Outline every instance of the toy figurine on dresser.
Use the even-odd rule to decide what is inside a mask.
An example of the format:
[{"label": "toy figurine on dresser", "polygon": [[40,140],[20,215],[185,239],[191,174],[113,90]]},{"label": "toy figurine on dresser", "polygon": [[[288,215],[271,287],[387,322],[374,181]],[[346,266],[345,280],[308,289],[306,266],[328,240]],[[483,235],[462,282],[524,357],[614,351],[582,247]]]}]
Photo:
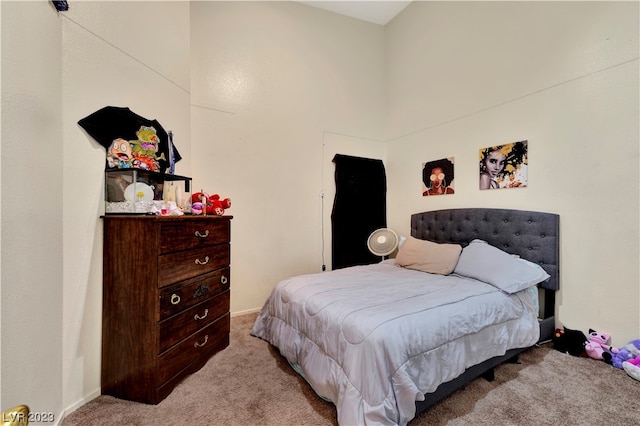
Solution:
[{"label": "toy figurine on dresser", "polygon": [[211,215],[212,214],[221,216],[224,215],[226,209],[231,208],[231,199],[227,198],[221,199],[219,194],[210,195],[202,190],[192,195],[192,210],[193,214]]}]

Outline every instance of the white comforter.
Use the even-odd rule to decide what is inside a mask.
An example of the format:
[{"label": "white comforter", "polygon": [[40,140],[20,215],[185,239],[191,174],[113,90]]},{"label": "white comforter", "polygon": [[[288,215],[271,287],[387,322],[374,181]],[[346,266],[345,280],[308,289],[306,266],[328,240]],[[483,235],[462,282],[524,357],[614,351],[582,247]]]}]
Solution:
[{"label": "white comforter", "polygon": [[537,315],[530,292],[524,291],[511,295],[483,282],[454,275],[442,276],[396,267],[391,260],[374,265],[352,267],[329,272],[299,276],[282,281],[276,286],[259,314],[251,333],[278,347],[282,355],[301,368],[304,375],[318,395],[332,401],[337,406],[338,420],[341,425],[405,424],[415,416],[415,401],[424,399],[423,394],[433,392],[440,384],[456,378],[468,367],[504,353],[509,349],[532,346],[539,338]]}]

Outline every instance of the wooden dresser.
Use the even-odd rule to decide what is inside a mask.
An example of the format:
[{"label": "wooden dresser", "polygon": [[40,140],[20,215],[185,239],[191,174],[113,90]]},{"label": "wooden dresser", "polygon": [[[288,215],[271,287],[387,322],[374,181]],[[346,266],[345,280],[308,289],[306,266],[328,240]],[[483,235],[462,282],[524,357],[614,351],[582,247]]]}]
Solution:
[{"label": "wooden dresser", "polygon": [[102,352],[101,387],[103,394],[145,403],[156,404],[166,397],[180,381],[203,366],[211,356],[229,345],[230,319],[230,216],[192,216],[172,217],[117,215],[103,216],[104,230]]}]

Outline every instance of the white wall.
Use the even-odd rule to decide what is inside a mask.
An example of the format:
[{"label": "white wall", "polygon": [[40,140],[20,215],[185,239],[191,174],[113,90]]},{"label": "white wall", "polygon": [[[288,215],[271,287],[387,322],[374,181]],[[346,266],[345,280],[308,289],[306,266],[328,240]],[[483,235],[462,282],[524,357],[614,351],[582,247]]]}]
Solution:
[{"label": "white wall", "polygon": [[[614,344],[621,345],[640,335],[639,216],[639,167],[638,2],[415,2],[386,27],[388,91],[388,138],[387,164],[389,187],[389,223],[401,232],[409,233],[409,213],[451,207],[494,207],[537,210],[559,213],[561,220],[561,286],[556,313],[559,324],[586,331],[589,327],[612,334]],[[523,140],[529,140],[529,187],[482,192],[478,188],[479,148]],[[455,157],[455,195],[434,198],[421,196],[421,163],[445,157]]]},{"label": "white wall", "polygon": [[189,176],[191,172],[190,147],[189,3],[181,1],[169,2],[70,2],[70,9],[62,15],[63,74],[64,190],[64,331],[63,348],[64,408],[73,409],[100,393],[100,370],[102,299],[102,224],[99,216],[104,213],[104,179],[105,149],[84,132],[77,124],[78,120],[105,106],[125,106],[143,117],[158,120],[166,130],[174,130],[176,145],[184,159],[176,164],[176,173]]},{"label": "white wall", "polygon": [[[232,198],[232,313],[258,309],[275,283],[284,276],[321,269],[324,221],[324,262],[330,264],[330,214],[332,202],[333,167],[330,160],[336,152],[385,159],[389,186],[389,225],[407,233],[410,212],[458,206],[493,206],[554,211],[562,217],[562,286],[558,318],[573,328],[598,327],[613,334],[618,345],[640,335],[638,268],[638,3],[414,3],[386,28],[288,2],[71,2],[70,11],[58,15],[48,1],[0,3],[2,25],[1,270],[1,407],[27,402],[38,412],[72,410],[100,392],[100,366],[103,182],[104,150],[77,126],[77,120],[106,105],[126,106],[174,131],[183,159],[176,172],[193,176],[195,185]],[[528,188],[480,193],[477,189],[477,154],[479,147],[528,138],[531,163]],[[420,162],[446,156],[456,157],[456,195],[426,200],[420,194]],[[37,188],[38,201],[47,211],[35,210],[32,188]]]},{"label": "white wall", "polygon": [[0,369],[2,380],[0,403],[2,410],[27,402],[33,411],[52,414],[57,419],[61,418],[63,377],[61,370],[63,351],[61,344],[64,326],[62,314],[63,301],[62,242],[63,147],[61,101],[61,42],[60,19],[49,2],[29,2],[21,3],[4,1],[0,3],[2,40],[1,190],[0,244],[1,258],[1,329],[2,347]]},{"label": "white wall", "polygon": [[[290,275],[320,271],[322,263],[321,193],[333,176],[331,153],[336,151],[380,158],[383,154],[381,143],[384,125],[384,37],[383,27],[291,2],[193,2],[191,6],[192,100],[192,144],[194,185],[209,192],[231,197],[232,233],[231,311],[236,313],[259,309],[277,281]],[[325,197],[325,236],[331,225],[329,214],[334,199]],[[330,264],[330,240],[325,239],[325,263]]]}]

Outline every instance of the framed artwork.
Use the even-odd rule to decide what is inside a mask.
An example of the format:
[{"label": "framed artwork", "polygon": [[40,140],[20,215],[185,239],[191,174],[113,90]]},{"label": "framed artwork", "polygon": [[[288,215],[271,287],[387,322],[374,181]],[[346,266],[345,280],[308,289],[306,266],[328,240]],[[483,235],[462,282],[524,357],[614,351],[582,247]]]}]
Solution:
[{"label": "framed artwork", "polygon": [[454,176],[454,158],[452,157],[426,162],[422,164],[422,184],[423,196],[442,195],[447,195],[455,193]]},{"label": "framed artwork", "polygon": [[526,187],[528,179],[527,174],[528,161],[527,156],[527,140],[489,147],[480,149],[479,162],[479,190]]}]

